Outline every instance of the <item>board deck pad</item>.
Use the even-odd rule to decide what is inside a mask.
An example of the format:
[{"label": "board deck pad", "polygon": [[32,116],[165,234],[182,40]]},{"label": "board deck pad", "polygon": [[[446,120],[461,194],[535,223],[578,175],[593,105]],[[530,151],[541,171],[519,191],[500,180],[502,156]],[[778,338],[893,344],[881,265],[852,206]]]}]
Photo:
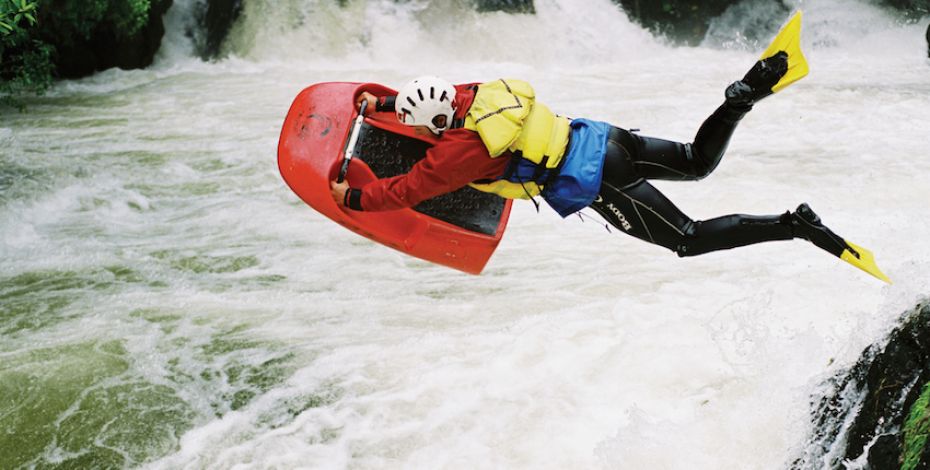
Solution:
[{"label": "board deck pad", "polygon": [[[465,187],[456,191],[427,200],[414,207],[416,211],[429,216],[469,230],[489,235],[494,235],[500,222],[500,215],[504,208],[505,200],[493,194],[481,192],[470,187]],[[409,172],[415,163],[424,157],[430,145],[420,140],[386,131],[365,123],[355,150],[356,158],[363,160],[380,179]]]}]

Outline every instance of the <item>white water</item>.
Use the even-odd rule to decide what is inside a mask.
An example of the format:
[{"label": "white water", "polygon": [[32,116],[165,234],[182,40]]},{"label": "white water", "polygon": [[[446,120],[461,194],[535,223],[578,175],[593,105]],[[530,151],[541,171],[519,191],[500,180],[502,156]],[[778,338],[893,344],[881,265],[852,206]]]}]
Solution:
[{"label": "white water", "polygon": [[[722,89],[755,61],[755,52],[665,46],[631,23],[608,1],[537,0],[538,15],[476,14],[463,7],[353,0],[343,11],[322,0],[246,1],[246,16],[228,46],[234,57],[209,65],[193,59],[180,34],[183,2],[171,13],[168,43],[155,66],[145,71],[111,71],[60,85],[25,114],[0,115],[0,157],[36,174],[13,185],[0,208],[0,275],[59,270],[110,280],[102,268],[124,265],[146,280],[67,290],[74,301],[47,327],[15,331],[0,340],[0,358],[20,358],[29,351],[88,341],[119,340],[126,346],[130,376],[170,388],[195,415],[173,448],[154,453],[151,468],[470,468],[765,469],[786,467],[806,446],[809,397],[825,377],[854,361],[864,347],[881,337],[902,310],[930,291],[930,74],[921,25],[903,26],[861,1],[806,1],[805,46],[812,70],[809,77],[757,106],[741,125],[723,162],[712,176],[698,183],[656,183],[695,220],[730,213],[778,213],[808,201],[835,231],[872,250],[895,285],[884,285],[803,242],[774,243],[687,259],[590,223],[517,203],[504,240],[482,276],[475,278],[416,260],[366,241],[317,214],[291,194],[277,173],[275,155],[279,127],[293,97],[305,86],[318,81],[374,81],[396,86],[409,76],[429,72],[460,82],[514,75],[534,82],[539,97],[561,113],[605,120],[652,135],[687,141],[722,98]],[[235,412],[223,395],[235,390],[232,379],[208,379],[199,374],[234,364],[258,365],[289,353],[284,378]],[[231,352],[207,353],[203,345],[226,332],[256,345]],[[42,454],[52,461],[64,454],[52,443]],[[167,323],[143,312],[173,315]]]}]

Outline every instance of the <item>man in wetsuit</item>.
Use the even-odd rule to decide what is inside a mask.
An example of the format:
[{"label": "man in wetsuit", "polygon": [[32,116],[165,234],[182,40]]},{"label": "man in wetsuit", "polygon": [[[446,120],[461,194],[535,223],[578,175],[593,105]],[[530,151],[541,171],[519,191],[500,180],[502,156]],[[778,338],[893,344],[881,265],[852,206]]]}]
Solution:
[{"label": "man in wetsuit", "polygon": [[727,87],[724,102],[701,125],[692,143],[687,144],[643,136],[602,122],[579,119],[572,120],[553,114],[539,102],[527,84],[514,80],[455,86],[435,77],[423,77],[406,84],[396,97],[380,97],[364,92],[356,101],[376,102],[377,111],[395,110],[400,121],[414,127],[418,133],[435,133],[441,138],[407,174],[376,180],[360,188],[350,188],[347,183],[330,183],[335,203],[356,211],[380,211],[412,207],[425,200],[468,185],[509,198],[526,198],[540,194],[563,218],[589,205],[615,227],[639,239],[668,248],[683,257],[774,240],[806,239],[837,256],[852,247],[820,223],[819,217],[804,203],[793,212],[767,216],[729,215],[702,221],[691,220],[648,181],[653,179],[685,181],[703,179],[716,168],[738,123],[756,102],[769,95],[788,68],[787,53],[781,52],[757,62],[743,78]]}]

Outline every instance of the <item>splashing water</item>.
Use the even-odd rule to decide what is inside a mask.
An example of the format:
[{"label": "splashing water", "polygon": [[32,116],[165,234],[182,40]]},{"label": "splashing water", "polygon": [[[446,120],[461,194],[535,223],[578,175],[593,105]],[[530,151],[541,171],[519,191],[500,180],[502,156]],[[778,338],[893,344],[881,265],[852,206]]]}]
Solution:
[{"label": "splashing water", "polygon": [[[930,176],[930,74],[920,25],[902,25],[864,2],[805,1],[805,43],[812,75],[757,106],[743,121],[720,168],[702,183],[657,183],[670,198],[696,220],[729,213],[779,213],[807,200],[836,231],[872,249],[896,284],[886,287],[804,242],[774,243],[687,259],[591,224],[516,204],[507,235],[482,277],[472,277],[412,259],[358,237],[312,211],[291,194],[276,171],[275,152],[279,128],[292,99],[304,86],[321,81],[374,81],[394,86],[425,71],[460,82],[514,75],[533,82],[542,101],[564,114],[602,119],[652,135],[686,142],[721,100],[723,88],[753,64],[758,48],[724,49],[713,39],[737,34],[743,23],[720,19],[702,48],[675,48],[653,39],[609,1],[537,0],[537,14],[476,13],[464,3],[294,0],[283,2],[249,0],[225,47],[231,58],[211,64],[197,61],[184,37],[187,2],[178,2],[168,16],[168,35],[156,65],[144,71],[107,71],[85,80],[62,82],[22,114],[0,115],[0,453],[11,467],[65,463],[73,466],[387,468],[774,468],[785,466],[805,445],[809,397],[818,383],[886,331],[899,310],[929,289]],[[774,31],[782,19],[758,20]]]}]

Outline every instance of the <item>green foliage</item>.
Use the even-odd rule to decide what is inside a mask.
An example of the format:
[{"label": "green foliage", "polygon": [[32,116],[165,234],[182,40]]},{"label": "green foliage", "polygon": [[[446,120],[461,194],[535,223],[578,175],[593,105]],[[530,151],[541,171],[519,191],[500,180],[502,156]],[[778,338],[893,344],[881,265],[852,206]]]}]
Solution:
[{"label": "green foliage", "polygon": [[[28,93],[42,94],[50,85],[52,80],[53,66],[51,60],[52,48],[38,39],[29,42],[31,47],[25,47],[17,53],[2,56],[3,60],[0,70],[0,104],[13,105],[21,108],[20,103],[12,97]],[[4,51],[0,50],[0,55]]]},{"label": "green foliage", "polygon": [[30,0],[0,0],[0,105],[19,105],[10,96],[26,91],[41,92],[47,88],[51,79],[50,58],[50,49],[43,43],[32,40],[29,31],[37,24],[36,11],[38,7],[37,2]]},{"label": "green foliage", "polygon": [[123,2],[117,2],[116,7],[111,13],[111,20],[116,27],[116,29],[124,34],[128,35],[137,33],[146,24],[151,5],[149,0],[126,0]]},{"label": "green foliage", "polygon": [[100,32],[107,32],[118,39],[129,37],[139,32],[146,24],[151,6],[151,0],[0,0],[0,104],[21,106],[15,98],[27,94],[41,94],[49,87],[56,72],[56,65],[68,51],[78,50]]},{"label": "green foliage", "polygon": [[146,22],[150,6],[150,0],[40,0],[40,10],[46,14],[42,28],[43,37],[56,46],[69,45],[91,38],[95,31],[102,28],[109,28],[119,36],[127,37],[139,31]]},{"label": "green foliage", "polygon": [[25,19],[31,25],[36,24],[36,19],[34,15],[37,5],[34,1],[28,0],[9,0],[0,4],[0,33],[6,37],[21,29],[20,22]]},{"label": "green foliage", "polygon": [[902,470],[912,470],[918,467],[920,459],[928,440],[928,434],[930,434],[930,382],[924,385],[921,394],[917,401],[913,404],[904,425],[904,450]]}]

